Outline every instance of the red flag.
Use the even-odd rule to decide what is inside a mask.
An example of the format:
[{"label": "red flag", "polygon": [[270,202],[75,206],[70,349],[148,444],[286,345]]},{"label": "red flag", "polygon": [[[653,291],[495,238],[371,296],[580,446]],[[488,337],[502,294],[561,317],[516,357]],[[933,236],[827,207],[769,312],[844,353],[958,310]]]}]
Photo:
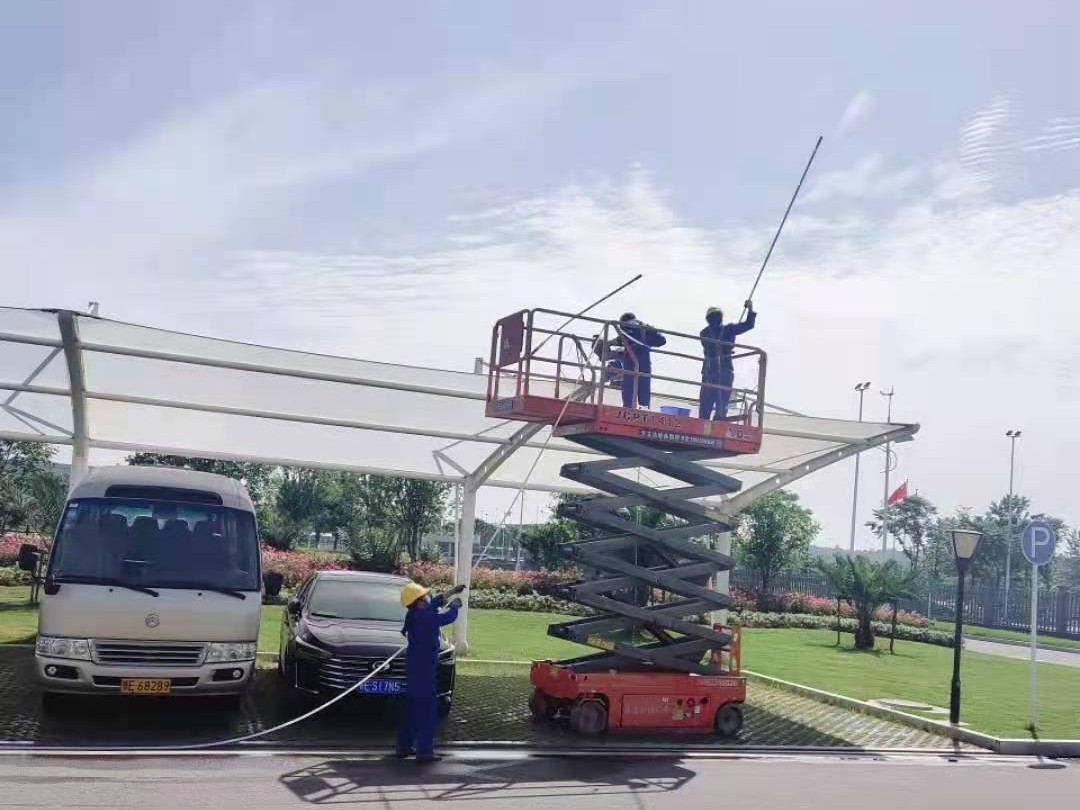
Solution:
[{"label": "red flag", "polygon": [[887,505],[891,506],[907,498],[908,496],[908,481],[905,480],[905,482],[891,494],[887,501]]}]

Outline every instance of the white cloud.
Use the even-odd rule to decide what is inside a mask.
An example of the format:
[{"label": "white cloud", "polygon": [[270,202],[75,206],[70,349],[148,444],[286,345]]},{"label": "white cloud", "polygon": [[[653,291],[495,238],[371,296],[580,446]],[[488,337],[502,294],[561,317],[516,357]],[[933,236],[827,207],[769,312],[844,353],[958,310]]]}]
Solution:
[{"label": "white cloud", "polygon": [[917,166],[893,169],[887,167],[881,154],[871,154],[849,168],[822,173],[812,184],[802,199],[804,203],[814,203],[836,198],[847,198],[859,200],[881,197],[896,197],[909,189],[920,179],[922,172]]},{"label": "white cloud", "polygon": [[846,134],[871,115],[878,104],[875,95],[867,90],[861,90],[853,96],[847,105],[836,128],[836,135],[841,136]]}]

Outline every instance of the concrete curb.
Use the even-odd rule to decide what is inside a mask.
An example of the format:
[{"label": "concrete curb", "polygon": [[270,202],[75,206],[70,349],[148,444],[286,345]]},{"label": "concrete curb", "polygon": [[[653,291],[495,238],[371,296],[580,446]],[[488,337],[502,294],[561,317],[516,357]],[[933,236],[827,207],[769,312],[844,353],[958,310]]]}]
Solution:
[{"label": "concrete curb", "polygon": [[960,742],[968,743],[1000,754],[1057,757],[1080,757],[1080,740],[1043,740],[1016,738],[999,738],[979,732],[892,709],[874,705],[860,700],[772,677],[744,669],[741,673],[748,678],[828,704],[838,706],[879,718],[907,725]]}]

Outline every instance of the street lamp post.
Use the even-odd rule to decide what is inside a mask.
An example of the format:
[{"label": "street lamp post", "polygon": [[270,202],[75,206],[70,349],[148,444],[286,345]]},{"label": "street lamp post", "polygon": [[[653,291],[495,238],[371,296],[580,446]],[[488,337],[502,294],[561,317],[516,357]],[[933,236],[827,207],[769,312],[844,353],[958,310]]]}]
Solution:
[{"label": "street lamp post", "polygon": [[[854,555],[855,547],[855,539],[859,480],[860,454],[856,452],[855,457],[855,468],[854,477],[852,510],[850,532],[850,552]],[[854,389],[859,395],[858,422],[863,422],[863,404],[865,392],[870,388],[871,382],[863,382],[857,384]]]},{"label": "street lamp post", "polygon": [[955,616],[954,645],[954,656],[950,704],[950,723],[954,725],[959,724],[961,688],[960,671],[964,598],[964,582],[969,565],[977,550],[982,534],[976,530],[962,528],[950,530],[958,576]]},{"label": "street lamp post", "polygon": [[1005,435],[1010,439],[1010,465],[1009,488],[1009,518],[1006,548],[1006,563],[1004,601],[1004,609],[1006,625],[1008,621],[1011,580],[1011,552],[1014,541],[1014,525],[1015,507],[1013,502],[1014,488],[1015,441],[1021,436],[1022,431],[1013,429],[1007,431]]}]

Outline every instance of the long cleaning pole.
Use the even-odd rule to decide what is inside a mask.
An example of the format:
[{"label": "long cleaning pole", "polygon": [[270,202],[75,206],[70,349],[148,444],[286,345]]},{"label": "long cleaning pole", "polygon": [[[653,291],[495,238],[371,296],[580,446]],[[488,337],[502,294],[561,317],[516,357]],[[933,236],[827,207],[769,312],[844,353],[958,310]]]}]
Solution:
[{"label": "long cleaning pole", "polygon": [[[746,301],[752,300],[767,264],[779,239],[784,226],[823,140],[823,136],[819,135],[809,159],[804,169],[772,240],[763,261]],[[744,307],[744,316],[748,310]]]}]

